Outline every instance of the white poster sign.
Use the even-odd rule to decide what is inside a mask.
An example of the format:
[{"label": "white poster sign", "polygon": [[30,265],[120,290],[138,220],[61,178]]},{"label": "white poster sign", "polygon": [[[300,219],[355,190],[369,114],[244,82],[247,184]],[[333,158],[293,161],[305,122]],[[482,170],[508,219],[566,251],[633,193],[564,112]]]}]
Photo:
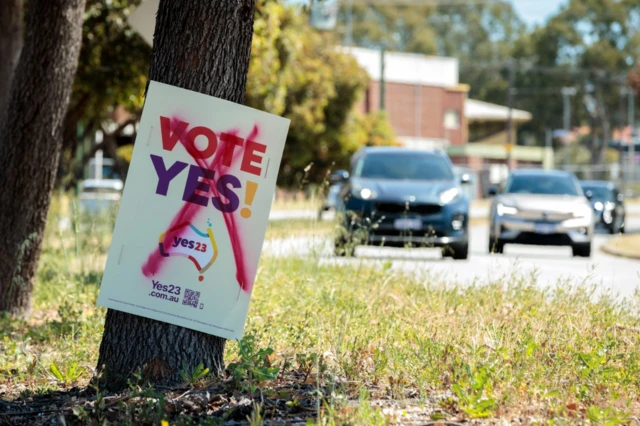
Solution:
[{"label": "white poster sign", "polygon": [[276,184],[277,175],[289,126],[289,120],[216,98],[152,81],[148,91],[110,249],[98,301],[101,306],[197,330],[229,339],[239,339],[242,335]]}]

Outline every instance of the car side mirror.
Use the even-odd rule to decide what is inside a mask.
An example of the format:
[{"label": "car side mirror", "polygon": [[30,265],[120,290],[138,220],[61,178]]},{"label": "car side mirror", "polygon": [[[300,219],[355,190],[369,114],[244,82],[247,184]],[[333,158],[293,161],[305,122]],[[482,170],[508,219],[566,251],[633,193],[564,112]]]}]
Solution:
[{"label": "car side mirror", "polygon": [[498,193],[498,188],[495,186],[493,186],[488,189],[488,195],[491,196],[496,196]]},{"label": "car side mirror", "polygon": [[467,173],[465,173],[460,176],[460,183],[464,185],[472,183],[471,182],[471,178],[469,174]]},{"label": "car side mirror", "polygon": [[591,200],[593,197],[593,192],[589,190],[585,192],[585,195],[587,199]]},{"label": "car side mirror", "polygon": [[330,175],[329,178],[330,183],[333,184],[346,182],[349,178],[349,172],[345,170],[338,170]]}]

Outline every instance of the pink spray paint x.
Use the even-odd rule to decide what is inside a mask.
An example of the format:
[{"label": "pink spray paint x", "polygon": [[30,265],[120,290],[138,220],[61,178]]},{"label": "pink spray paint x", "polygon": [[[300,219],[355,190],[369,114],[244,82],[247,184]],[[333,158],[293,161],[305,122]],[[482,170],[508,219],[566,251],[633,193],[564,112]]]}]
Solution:
[{"label": "pink spray paint x", "polygon": [[[227,159],[228,166],[222,161],[224,153],[227,152],[227,145],[233,142],[220,141],[221,149],[217,149],[208,165],[204,159],[194,155],[192,140],[190,146],[186,133],[186,128],[180,119],[173,117],[170,122],[169,127],[171,133],[179,138],[181,143],[200,168],[214,170],[217,176],[221,176],[235,164],[241,156],[242,150],[235,150],[231,159]],[[242,291],[250,293],[252,289],[252,284],[244,255],[243,241],[240,223],[235,215],[236,211],[222,212],[232,248],[236,267],[236,279]],[[205,207],[187,200],[175,215],[167,229],[172,229],[185,222],[193,222]],[[161,271],[167,258],[162,255],[157,247],[149,256],[142,268],[142,273],[149,278]],[[259,129],[255,125],[246,140],[254,140],[258,137]],[[220,192],[216,185],[208,185],[216,197],[220,197]],[[233,130],[226,133],[232,136],[237,136],[238,130]]]}]

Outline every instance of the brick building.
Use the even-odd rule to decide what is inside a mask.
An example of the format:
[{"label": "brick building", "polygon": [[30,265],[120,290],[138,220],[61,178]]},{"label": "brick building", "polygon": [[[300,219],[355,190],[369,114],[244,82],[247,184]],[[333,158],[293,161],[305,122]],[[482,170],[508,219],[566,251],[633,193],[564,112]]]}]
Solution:
[{"label": "brick building", "polygon": [[[458,145],[468,143],[468,130],[464,107],[469,87],[458,82],[458,62],[455,58],[435,57],[406,53],[386,52],[384,73],[385,77],[385,99],[384,106],[393,127],[400,140],[408,146],[439,147],[444,149],[450,144]],[[381,55],[379,51],[361,48],[348,48],[344,50],[351,53],[370,76],[371,83],[358,107],[364,112],[379,110],[381,106],[380,77],[382,72],[381,65]]]},{"label": "brick building", "polygon": [[[341,51],[351,54],[370,76],[371,83],[358,107],[364,113],[381,109],[381,76],[384,71],[384,108],[400,142],[408,147],[431,149],[437,148],[446,150],[455,164],[475,174],[477,184],[475,191],[477,196],[485,195],[488,186],[506,177],[507,139],[506,126],[510,110],[504,106],[468,99],[469,86],[459,82],[459,67],[457,59],[396,52],[385,52],[383,69],[381,51],[356,47],[343,47]],[[510,152],[512,166],[523,165],[530,166],[551,167],[553,163],[553,151],[547,148],[514,145]],[[518,124],[531,120],[531,113],[513,108],[511,114],[513,125],[512,141],[516,141],[516,132]]]}]

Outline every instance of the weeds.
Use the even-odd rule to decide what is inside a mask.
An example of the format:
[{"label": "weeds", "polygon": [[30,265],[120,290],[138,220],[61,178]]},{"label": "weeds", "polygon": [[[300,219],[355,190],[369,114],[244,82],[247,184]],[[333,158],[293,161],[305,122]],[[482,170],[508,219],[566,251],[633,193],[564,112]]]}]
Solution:
[{"label": "weeds", "polygon": [[236,386],[241,389],[253,393],[258,389],[260,384],[266,381],[275,380],[279,371],[278,367],[273,367],[269,357],[274,354],[274,349],[268,348],[264,349],[258,348],[255,336],[248,334],[238,343],[238,359],[229,364],[227,369]]},{"label": "weeds", "polygon": [[182,381],[192,386],[196,385],[199,381],[208,375],[210,370],[204,367],[202,363],[196,366],[193,370],[189,370],[188,366],[183,363],[182,371],[180,372],[180,376]]},{"label": "weeds", "polygon": [[[469,285],[445,284],[431,274],[398,274],[388,261],[376,267],[357,261],[346,264],[321,258],[273,257],[263,254],[243,340],[228,343],[225,355],[229,387],[196,389],[208,373],[203,366],[183,370],[182,379],[203,402],[186,410],[178,396],[133,384],[124,396],[93,394],[78,405],[75,416],[80,423],[101,424],[117,411],[119,423],[182,424],[220,423],[232,419],[260,424],[273,416],[272,410],[324,424],[380,424],[406,421],[405,408],[398,407],[398,401],[410,401],[420,414],[416,422],[478,418],[512,421],[523,413],[540,423],[628,424],[631,413],[640,413],[640,317],[640,294],[622,301],[611,294],[594,295],[597,287],[593,282],[561,282],[554,288],[539,288],[535,275],[513,274]],[[86,386],[91,376],[88,369],[96,364],[105,311],[95,305],[110,234],[98,221],[78,218],[70,228],[59,227],[54,217],[50,222],[35,286],[34,314],[28,321],[0,316],[0,395],[4,400],[44,397],[73,385]],[[313,227],[313,222],[285,222],[269,225],[281,235]]]},{"label": "weeds", "polygon": [[66,367],[62,371],[55,362],[54,362],[49,366],[49,371],[52,375],[59,383],[65,387],[77,382],[83,375],[83,369],[80,368],[76,362],[67,363]]}]

